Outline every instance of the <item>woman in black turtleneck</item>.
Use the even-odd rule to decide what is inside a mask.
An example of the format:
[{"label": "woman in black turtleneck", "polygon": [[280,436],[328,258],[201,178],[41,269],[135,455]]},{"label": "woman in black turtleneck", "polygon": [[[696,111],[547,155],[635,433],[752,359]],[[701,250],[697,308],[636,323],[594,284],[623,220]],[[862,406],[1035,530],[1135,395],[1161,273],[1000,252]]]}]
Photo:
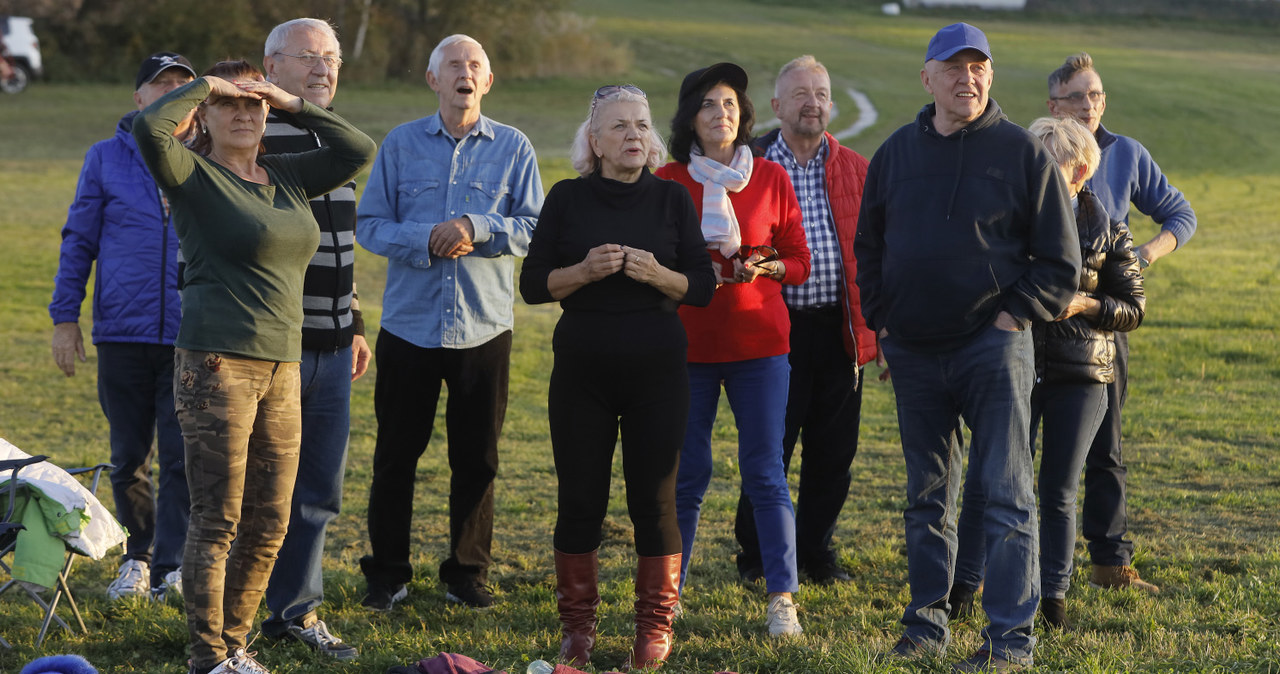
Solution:
[{"label": "woman in black turtleneck", "polygon": [[595,607],[599,604],[597,551],[608,501],[613,450],[621,427],[627,497],[639,561],[636,583],[636,641],[627,666],[642,667],[660,664],[670,651],[673,610],[678,599],[681,541],[674,504],[676,471],[689,408],[685,331],[675,310],[680,303],[707,306],[716,285],[693,200],[681,185],[655,178],[649,170],[661,164],[664,143],[653,127],[645,93],[631,85],[603,87],[595,92],[588,118],[579,128],[572,150],[574,166],[583,177],[557,183],[547,196],[520,277],[521,296],[530,304],[560,301],[564,311],[553,336],[554,362],[549,391],[549,422],[559,485],[558,514],[554,537],[558,603],[563,633],[560,660],[581,666],[588,663],[595,640]]}]

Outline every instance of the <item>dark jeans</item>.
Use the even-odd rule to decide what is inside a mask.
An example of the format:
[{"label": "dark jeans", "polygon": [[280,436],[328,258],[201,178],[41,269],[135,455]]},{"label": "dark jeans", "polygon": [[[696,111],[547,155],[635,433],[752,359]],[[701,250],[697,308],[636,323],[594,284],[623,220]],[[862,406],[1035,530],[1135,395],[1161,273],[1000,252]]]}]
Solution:
[{"label": "dark jeans", "polygon": [[484,583],[491,560],[495,478],[498,467],[498,441],[506,412],[512,332],[505,331],[486,343],[469,349],[420,348],[383,329],[379,335],[376,350],[375,412],[378,422],[368,513],[369,532],[372,554],[361,559],[361,569],[368,580],[383,584],[403,584],[411,580],[410,541],[416,467],[430,440],[442,383],[448,386],[446,414],[448,463],[452,472],[449,498],[451,555],[439,565],[440,578],[449,585],[474,579]]},{"label": "dark jeans", "polygon": [[[168,345],[119,343],[97,344],[99,401],[110,426],[111,462],[113,466],[110,477],[117,518],[129,531],[124,558],[145,561],[151,565],[151,583],[153,587],[162,585],[164,575],[181,565],[190,507],[182,435],[174,409],[173,384],[174,348]],[[152,460],[158,456],[158,480],[152,480]]]},{"label": "dark jeans", "polygon": [[549,388],[549,422],[559,484],[558,510],[554,541],[557,551],[579,555],[600,547],[601,528],[608,506],[613,453],[621,427],[623,466],[629,515],[634,526],[637,555],[655,557],[681,553],[681,537],[676,518],[675,493],[677,467],[689,411],[689,383],[685,348],[646,354],[582,354],[571,351],[557,351]]},{"label": "dark jeans", "polygon": [[[851,481],[850,466],[857,452],[862,392],[861,373],[845,350],[842,336],[845,329],[842,309],[836,306],[818,311],[790,310],[791,323],[789,360],[791,371],[783,441],[783,463],[788,470],[798,438],[802,441],[803,449],[796,509],[796,537],[799,568],[835,563],[836,558],[832,543],[837,520],[849,493]],[[734,532],[743,551],[739,554],[739,567],[761,567],[759,538],[749,497],[740,492]]]},{"label": "dark jeans", "polygon": [[266,591],[265,600],[271,615],[263,624],[263,631],[271,636],[283,635],[291,624],[302,625],[323,601],[322,565],[327,524],[340,512],[349,433],[352,351],[349,347],[336,351],[304,350],[300,367],[302,435],[298,475],[294,486],[289,526]]},{"label": "dark jeans", "polygon": [[[1070,586],[1076,537],[1076,507],[1081,472],[1090,443],[1095,435],[1106,408],[1106,385],[1098,382],[1039,384],[1033,392],[1031,437],[1034,449],[1038,429],[1043,421],[1043,432],[1040,436],[1041,462],[1038,483],[1040,523],[1040,557],[1042,597],[1064,599]],[[981,480],[971,466],[965,482],[963,506],[958,523],[959,542],[954,583],[974,591],[983,582],[986,544],[982,521],[985,504]]]},{"label": "dark jeans", "polygon": [[961,467],[958,438],[961,418],[972,429],[968,461],[980,477],[986,504],[983,515],[988,575],[1000,581],[987,584],[982,603],[990,623],[982,630],[983,649],[1020,664],[1031,666],[1036,639],[1031,627],[1040,598],[1037,524],[1029,432],[1031,390],[1035,380],[1031,331],[1010,332],[989,326],[956,350],[940,353],[915,351],[898,343],[891,334],[880,342],[892,373],[907,476],[907,507],[904,513],[910,599],[902,619],[907,638],[932,650],[944,650],[949,643],[948,602],[957,553],[956,509]]},{"label": "dark jeans", "polygon": [[1121,434],[1121,412],[1127,396],[1127,381],[1129,353],[1127,332],[1115,332],[1115,381],[1107,386],[1108,404],[1107,413],[1086,457],[1084,477],[1084,495],[1082,511],[1082,531],[1087,543],[1092,563],[1096,565],[1121,566],[1130,564],[1134,550],[1133,542],[1128,539],[1126,492],[1127,470],[1123,460]]}]

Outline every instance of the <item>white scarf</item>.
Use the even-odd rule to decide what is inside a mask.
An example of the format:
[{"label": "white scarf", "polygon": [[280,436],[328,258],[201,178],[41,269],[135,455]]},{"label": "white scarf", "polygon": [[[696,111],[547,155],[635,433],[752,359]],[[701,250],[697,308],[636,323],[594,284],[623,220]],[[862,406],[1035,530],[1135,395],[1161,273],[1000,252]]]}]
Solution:
[{"label": "white scarf", "polygon": [[741,244],[741,236],[738,221],[728,193],[741,191],[749,184],[753,167],[753,158],[750,148],[744,144],[737,148],[730,166],[726,166],[705,156],[699,146],[695,142],[691,148],[688,170],[692,178],[703,186],[701,229],[709,248],[718,248],[724,257],[731,257],[737,252]]}]

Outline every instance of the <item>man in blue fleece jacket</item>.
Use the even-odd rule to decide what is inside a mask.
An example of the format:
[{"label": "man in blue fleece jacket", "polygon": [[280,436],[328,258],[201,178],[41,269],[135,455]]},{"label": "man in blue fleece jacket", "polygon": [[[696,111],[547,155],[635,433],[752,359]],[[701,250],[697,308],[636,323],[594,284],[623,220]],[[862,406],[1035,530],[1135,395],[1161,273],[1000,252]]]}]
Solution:
[{"label": "man in blue fleece jacket", "polygon": [[956,554],[956,505],[962,465],[957,439],[962,421],[972,430],[970,479],[978,479],[987,504],[984,517],[989,576],[1001,580],[987,586],[983,602],[990,623],[983,631],[981,648],[956,668],[960,671],[1004,670],[1033,664],[1032,621],[1039,602],[1038,544],[1029,431],[1034,367],[1030,322],[1056,319],[1075,293],[1081,260],[1070,200],[1058,166],[1038,140],[1006,119],[989,93],[994,73],[987,39],[979,29],[962,23],[941,28],[930,43],[920,81],[935,100],[881,145],[869,166],[854,246],[864,317],[877,334],[893,377],[907,478],[907,507],[904,514],[911,599],[901,620],[905,631],[892,653],[907,658],[944,651],[949,643],[948,598]]},{"label": "man in blue fleece jacket", "polygon": [[[1181,192],[1170,185],[1144,146],[1133,139],[1111,133],[1100,124],[1106,108],[1106,93],[1089,54],[1083,52],[1072,55],[1048,77],[1049,98],[1047,102],[1050,113],[1058,117],[1070,116],[1085,124],[1094,135],[1102,152],[1101,164],[1087,186],[1098,196],[1112,220],[1128,224],[1131,204],[1162,227],[1154,238],[1135,248],[1143,268],[1185,244],[1197,229],[1196,215]],[[1126,472],[1121,449],[1121,413],[1127,393],[1128,333],[1118,332],[1116,336],[1115,381],[1108,385],[1108,411],[1086,459],[1082,524],[1092,563],[1090,584],[1104,588],[1134,587],[1154,594],[1159,587],[1143,580],[1132,566],[1133,542],[1127,539]]]}]

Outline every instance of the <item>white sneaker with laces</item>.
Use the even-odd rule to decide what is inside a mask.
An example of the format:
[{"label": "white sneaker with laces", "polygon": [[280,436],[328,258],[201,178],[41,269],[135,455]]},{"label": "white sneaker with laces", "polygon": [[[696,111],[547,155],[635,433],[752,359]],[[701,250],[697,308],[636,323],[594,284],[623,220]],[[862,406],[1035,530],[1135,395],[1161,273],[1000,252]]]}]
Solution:
[{"label": "white sneaker with laces", "polygon": [[770,635],[776,637],[782,637],[799,636],[803,631],[798,619],[795,605],[789,598],[780,595],[772,598],[768,605],[766,622]]},{"label": "white sneaker with laces", "polygon": [[254,659],[256,653],[247,653],[243,648],[236,650],[233,656],[221,662],[207,674],[271,674],[268,670]]},{"label": "white sneaker with laces", "polygon": [[106,594],[110,600],[115,601],[130,596],[150,596],[149,577],[150,573],[148,563],[141,560],[128,560],[119,568],[117,577],[109,584]]},{"label": "white sneaker with laces", "polygon": [[181,567],[165,574],[161,584],[151,590],[153,599],[157,601],[164,602],[171,598],[180,598],[182,595],[182,586]]}]

